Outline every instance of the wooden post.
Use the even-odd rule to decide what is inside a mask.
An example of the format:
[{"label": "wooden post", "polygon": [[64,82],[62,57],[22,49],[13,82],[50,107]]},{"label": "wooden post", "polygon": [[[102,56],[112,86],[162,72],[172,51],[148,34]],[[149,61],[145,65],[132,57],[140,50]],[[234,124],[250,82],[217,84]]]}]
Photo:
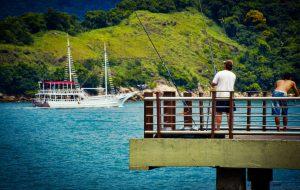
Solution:
[{"label": "wooden post", "polygon": [[[214,138],[215,124],[216,107],[216,91],[212,91],[212,100],[211,104],[212,102],[212,106],[211,121],[211,138]],[[209,110],[208,113],[206,114],[209,114]]]},{"label": "wooden post", "polygon": [[[192,121],[193,123],[192,116],[192,101],[185,101],[184,110],[184,127],[186,127],[191,128],[192,126]],[[186,92],[184,93],[184,97],[192,97],[192,93]]]},{"label": "wooden post", "polygon": [[229,113],[229,138],[232,139],[233,139],[233,115],[234,111],[233,113],[234,108],[234,104],[233,99],[234,93],[232,90],[230,93],[229,108],[230,108]]},{"label": "wooden post", "polygon": [[160,134],[161,128],[161,106],[160,97],[160,93],[158,92],[156,92],[156,99],[157,115],[157,138],[160,138],[161,136],[161,132]]},{"label": "wooden post", "polygon": [[[203,130],[204,126],[204,115],[203,117],[204,112],[203,109],[204,111],[203,106],[203,101],[201,100],[199,100],[199,107],[200,121],[200,130]],[[199,97],[203,97],[203,92],[200,92],[199,95]]]},{"label": "wooden post", "polygon": [[[176,101],[172,100],[164,100],[164,101],[163,105],[168,107],[164,107],[164,113],[163,111],[164,117],[164,128],[172,128],[170,129],[175,130],[176,116],[175,117],[176,111]],[[173,91],[165,91],[163,94],[164,97],[175,97],[175,92]],[[171,124],[168,124],[169,123]]]},{"label": "wooden post", "polygon": [[[262,125],[263,131],[266,131],[266,110],[267,112],[266,104],[266,100],[263,100],[263,112]],[[266,97],[267,96],[267,92],[263,92],[263,97]]]},{"label": "wooden post", "polygon": [[[248,132],[249,130],[250,132],[251,122],[251,100],[247,100],[247,128],[246,126]],[[247,92],[248,97],[251,97],[251,92]]]},{"label": "wooden post", "polygon": [[[151,99],[150,101],[144,100],[144,131],[151,130],[152,132],[153,128],[153,102]],[[145,92],[144,95],[144,97],[153,97],[153,93],[151,92]],[[153,134],[146,134],[144,133],[144,138],[153,138]]]}]

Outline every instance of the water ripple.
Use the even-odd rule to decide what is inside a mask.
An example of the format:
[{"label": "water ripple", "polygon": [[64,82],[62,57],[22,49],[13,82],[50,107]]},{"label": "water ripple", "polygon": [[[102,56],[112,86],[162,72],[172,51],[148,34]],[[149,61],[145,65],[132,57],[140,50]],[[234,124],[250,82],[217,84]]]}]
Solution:
[{"label": "water ripple", "polygon": [[[129,171],[128,166],[128,154],[129,138],[141,138],[143,134],[143,111],[141,103],[128,103],[123,108],[103,109],[39,109],[25,103],[0,103],[0,189],[93,189],[208,189],[215,189],[215,170],[211,168],[160,168],[148,171]],[[300,171],[275,170],[271,189],[300,189]]]}]

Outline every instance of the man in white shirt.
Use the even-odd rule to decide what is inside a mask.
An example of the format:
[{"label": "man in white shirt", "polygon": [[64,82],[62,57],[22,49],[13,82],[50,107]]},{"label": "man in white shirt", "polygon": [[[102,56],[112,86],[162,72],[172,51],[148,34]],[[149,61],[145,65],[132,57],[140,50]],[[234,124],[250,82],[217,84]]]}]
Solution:
[{"label": "man in white shirt", "polygon": [[[224,61],[224,64],[225,70],[219,71],[215,76],[212,82],[212,86],[215,87],[216,92],[217,91],[234,91],[234,86],[236,78],[236,75],[231,71],[233,66],[233,61],[231,60],[226,60],[228,61]],[[227,120],[228,118],[230,109],[229,108],[229,100],[218,100],[220,101],[216,101],[216,110],[217,114],[216,117],[217,131],[218,129],[219,131],[222,120],[222,114],[224,111],[227,115]],[[223,97],[227,98],[230,97],[230,92],[217,92],[216,97]],[[236,110],[235,106],[234,108],[234,112]]]}]

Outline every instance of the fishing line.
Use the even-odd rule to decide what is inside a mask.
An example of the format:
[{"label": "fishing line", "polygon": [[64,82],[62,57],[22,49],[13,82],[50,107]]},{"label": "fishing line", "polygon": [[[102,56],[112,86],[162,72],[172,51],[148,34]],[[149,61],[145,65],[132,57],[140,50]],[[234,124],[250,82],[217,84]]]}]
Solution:
[{"label": "fishing line", "polygon": [[137,13],[138,12],[135,12],[137,19],[138,17],[139,22],[143,28],[143,29],[145,32],[148,38],[151,43],[151,44],[159,58],[161,62],[161,63],[164,67],[168,73],[168,75],[171,81],[175,87],[177,92],[181,98],[181,93],[180,95],[179,90],[175,83],[175,82],[171,73],[167,66],[166,67],[165,63],[162,58],[153,42],[148,32],[141,21]]},{"label": "fishing line", "polygon": [[[180,97],[182,97],[182,95],[181,95],[177,86],[175,83],[175,82],[170,70],[169,69],[166,65],[160,54],[157,49],[152,40],[149,34],[139,17],[136,11],[135,10],[135,14],[139,22],[147,36],[150,42],[161,62],[161,63],[166,70],[170,79],[172,84],[174,85],[177,92]],[[187,106],[188,110],[191,111],[191,108],[187,105],[186,101],[182,101],[185,106]],[[194,125],[196,126],[196,124],[193,118],[191,117],[192,120]]]}]

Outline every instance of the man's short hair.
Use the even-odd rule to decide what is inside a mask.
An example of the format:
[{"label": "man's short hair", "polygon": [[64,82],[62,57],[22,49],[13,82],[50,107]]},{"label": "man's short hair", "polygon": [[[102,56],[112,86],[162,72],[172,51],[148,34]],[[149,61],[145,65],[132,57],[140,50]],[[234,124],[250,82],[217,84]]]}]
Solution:
[{"label": "man's short hair", "polygon": [[231,71],[233,67],[233,61],[231,60],[226,60],[225,62],[224,60],[225,67],[227,70]]},{"label": "man's short hair", "polygon": [[287,80],[291,80],[292,79],[292,75],[289,73],[284,73],[282,76],[283,79]]}]

